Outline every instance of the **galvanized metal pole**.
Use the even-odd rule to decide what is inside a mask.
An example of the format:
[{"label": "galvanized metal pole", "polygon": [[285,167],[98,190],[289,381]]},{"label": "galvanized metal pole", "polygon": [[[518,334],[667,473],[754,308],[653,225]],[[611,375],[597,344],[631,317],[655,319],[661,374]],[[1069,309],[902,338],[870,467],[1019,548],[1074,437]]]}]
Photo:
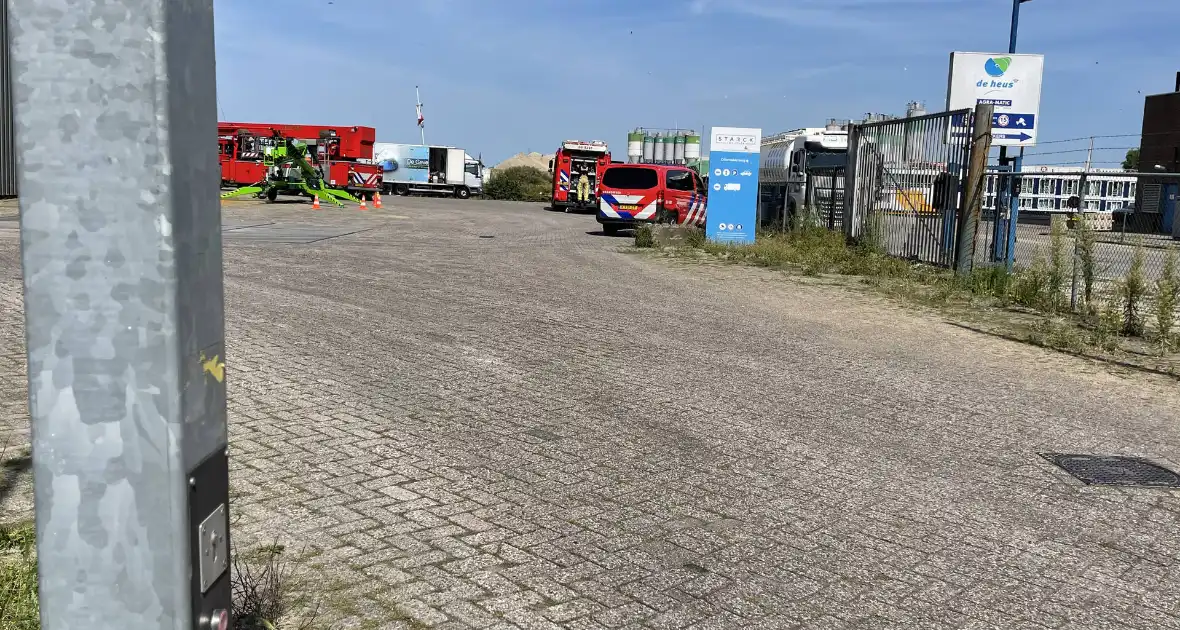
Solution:
[{"label": "galvanized metal pole", "polygon": [[228,491],[222,269],[216,138],[216,105],[212,0],[8,0],[10,7],[27,345],[42,629],[215,628],[227,619],[230,600],[228,565]]},{"label": "galvanized metal pole", "polygon": [[956,252],[955,273],[960,274],[970,273],[973,268],[977,232],[980,219],[983,191],[986,181],[986,166],[990,147],[994,106],[990,104],[977,104],[974,113],[972,127],[972,140],[964,201],[960,212]]},{"label": "galvanized metal pole", "polygon": [[[1013,183],[1015,175],[997,179],[1000,186],[997,196],[996,209],[993,232],[992,257],[993,262],[1004,262],[1010,271],[1014,257],[1014,249],[1019,213],[1019,202],[1014,193]],[[1025,0],[1013,0],[1008,54],[1016,54],[1020,7]],[[1010,167],[1008,173],[1018,173],[1022,165],[1023,148],[1021,148],[1019,157],[1009,160],[1006,146],[1000,146],[998,165]]]}]

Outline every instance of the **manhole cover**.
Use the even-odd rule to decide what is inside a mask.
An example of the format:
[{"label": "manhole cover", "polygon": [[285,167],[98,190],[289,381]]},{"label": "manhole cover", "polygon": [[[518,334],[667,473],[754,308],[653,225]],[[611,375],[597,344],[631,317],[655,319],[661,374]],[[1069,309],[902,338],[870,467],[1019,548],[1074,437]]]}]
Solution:
[{"label": "manhole cover", "polygon": [[1051,453],[1039,453],[1042,457],[1060,467],[1087,485],[1173,487],[1180,487],[1180,475],[1168,469],[1144,459],[1133,457]]}]

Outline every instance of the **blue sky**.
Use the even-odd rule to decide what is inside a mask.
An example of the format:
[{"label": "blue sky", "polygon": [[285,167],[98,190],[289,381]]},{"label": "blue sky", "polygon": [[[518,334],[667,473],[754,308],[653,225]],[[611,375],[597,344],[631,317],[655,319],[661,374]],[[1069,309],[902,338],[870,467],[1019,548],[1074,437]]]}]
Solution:
[{"label": "blue sky", "polygon": [[[766,133],[876,112],[901,114],[908,100],[924,100],[929,111],[944,110],[949,51],[1003,52],[1007,49],[1011,0],[478,0],[215,0],[219,115],[225,120],[374,125],[380,141],[417,142],[413,86],[421,86],[428,143],[463,147],[489,164],[521,151],[552,152],[563,138],[606,139],[621,159],[627,130],[637,126],[662,127],[746,126],[763,128]],[[1143,95],[1171,91],[1180,65],[1180,0],[1033,0],[1022,5],[1018,51],[1046,55],[1040,140],[1140,132]]]}]

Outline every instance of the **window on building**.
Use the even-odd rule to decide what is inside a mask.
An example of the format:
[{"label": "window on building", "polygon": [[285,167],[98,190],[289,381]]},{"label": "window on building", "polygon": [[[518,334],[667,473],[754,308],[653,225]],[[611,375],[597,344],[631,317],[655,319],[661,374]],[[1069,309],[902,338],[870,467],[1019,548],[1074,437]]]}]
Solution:
[{"label": "window on building", "polygon": [[1123,181],[1111,181],[1108,186],[1108,196],[1122,197],[1123,193]]},{"label": "window on building", "polygon": [[1089,181],[1087,188],[1087,194],[1093,196],[1099,196],[1101,193],[1101,182],[1097,181]]},{"label": "window on building", "polygon": [[1065,179],[1062,183],[1062,195],[1073,195],[1077,193],[1079,184],[1078,180],[1070,179]]},{"label": "window on building", "polygon": [[995,193],[995,176],[988,176],[987,181],[987,187],[986,191],[989,193]]},{"label": "window on building", "polygon": [[1085,202],[1086,210],[1089,211],[1098,211],[1100,206],[1099,200],[1088,200]]},{"label": "window on building", "polygon": [[1127,187],[1127,192],[1126,196],[1133,199],[1136,195],[1136,182],[1130,182]]},{"label": "window on building", "polygon": [[1108,201],[1106,210],[1111,211],[1120,209],[1124,207],[1124,201]]},{"label": "window on building", "polygon": [[1024,209],[1025,208],[1032,208],[1034,200],[1028,197],[1020,197],[1020,208]]},{"label": "window on building", "polygon": [[987,195],[985,202],[984,207],[990,209],[994,208],[994,199],[995,199],[993,195]]},{"label": "window on building", "polygon": [[1050,209],[1054,208],[1054,199],[1046,197],[1041,197],[1043,198],[1038,199],[1038,209]]}]

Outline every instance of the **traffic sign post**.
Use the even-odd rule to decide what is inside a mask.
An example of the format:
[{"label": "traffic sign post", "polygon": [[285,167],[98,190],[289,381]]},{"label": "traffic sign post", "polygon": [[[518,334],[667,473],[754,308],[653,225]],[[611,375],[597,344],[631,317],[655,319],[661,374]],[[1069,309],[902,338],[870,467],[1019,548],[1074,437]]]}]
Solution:
[{"label": "traffic sign post", "polygon": [[[1004,54],[951,52],[947,102],[948,110],[971,108],[980,103],[994,106],[992,144],[1000,147],[1000,165],[1018,172],[1021,166],[1019,157],[1011,164],[1007,157],[1007,146],[1017,146],[1023,148],[1036,145],[1044,59],[1042,55],[1019,55],[1014,53],[1014,34],[1009,52]],[[1010,177],[1004,177],[996,198],[996,217],[994,221],[991,258],[994,262],[1007,261],[1009,268],[1014,258],[1015,230],[1019,207],[1009,186]],[[1016,14],[1021,0],[1015,0],[1013,23],[1015,28]],[[966,130],[952,127],[952,136]]]},{"label": "traffic sign post", "polygon": [[[993,105],[993,146],[1035,146],[1037,135],[1044,59],[1042,55],[1031,55],[951,52],[948,84],[947,111],[973,109],[978,104]],[[970,129],[952,129],[957,133],[970,133]]]},{"label": "traffic sign post", "polygon": [[755,242],[758,216],[757,211],[760,162],[761,129],[751,128],[713,127],[711,131],[710,146],[710,166],[712,170],[709,182],[711,187],[707,201],[706,224],[706,236],[710,241],[745,244]]},{"label": "traffic sign post", "polygon": [[41,625],[46,630],[219,628],[228,622],[230,608],[228,486],[221,236],[216,145],[216,110],[212,0],[6,0],[10,3],[27,347]]}]

